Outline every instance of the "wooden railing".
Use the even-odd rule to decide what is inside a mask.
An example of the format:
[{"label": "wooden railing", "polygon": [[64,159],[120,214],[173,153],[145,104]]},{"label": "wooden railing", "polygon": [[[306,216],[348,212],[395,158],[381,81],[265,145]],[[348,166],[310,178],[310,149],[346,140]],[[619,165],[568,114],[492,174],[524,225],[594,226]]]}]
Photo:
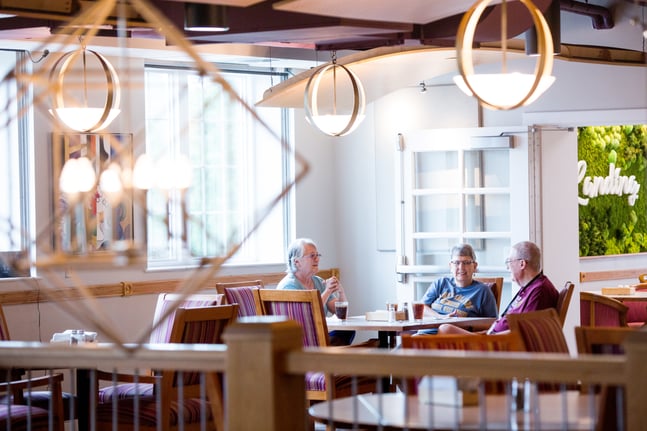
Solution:
[{"label": "wooden railing", "polygon": [[36,343],[0,342],[0,368],[95,369],[111,370],[136,369],[180,369],[224,372],[227,380],[225,398],[227,430],[263,429],[269,431],[306,429],[308,425],[304,389],[304,374],[309,371],[319,371],[356,376],[387,376],[410,377],[424,375],[443,375],[508,380],[513,378],[568,383],[605,384],[624,387],[626,392],[627,431],[647,430],[642,404],[647,397],[647,367],[643,366],[647,353],[647,331],[635,331],[625,346],[626,356],[603,355],[572,357],[566,355],[492,352],[408,351],[403,350],[322,348],[316,349],[301,349],[301,330],[297,323],[276,318],[262,318],[233,324],[225,332],[226,345],[200,346],[199,350],[186,345],[149,346],[133,350],[103,346],[64,346]]}]

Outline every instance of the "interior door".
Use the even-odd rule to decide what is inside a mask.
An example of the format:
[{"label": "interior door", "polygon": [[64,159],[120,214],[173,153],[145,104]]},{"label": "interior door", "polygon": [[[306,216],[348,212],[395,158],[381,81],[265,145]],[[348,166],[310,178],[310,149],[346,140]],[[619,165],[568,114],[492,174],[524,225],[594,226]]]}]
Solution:
[{"label": "interior door", "polygon": [[467,242],[473,246],[477,255],[479,276],[503,276],[505,280],[502,303],[506,304],[510,294],[509,275],[504,263],[512,243],[529,237],[532,210],[530,200],[532,184],[530,180],[533,171],[528,149],[528,127],[448,129],[435,129],[415,131],[400,134],[396,171],[396,238],[398,285],[398,300],[410,301],[421,297],[431,281],[437,277],[449,274],[449,251],[456,243]]}]

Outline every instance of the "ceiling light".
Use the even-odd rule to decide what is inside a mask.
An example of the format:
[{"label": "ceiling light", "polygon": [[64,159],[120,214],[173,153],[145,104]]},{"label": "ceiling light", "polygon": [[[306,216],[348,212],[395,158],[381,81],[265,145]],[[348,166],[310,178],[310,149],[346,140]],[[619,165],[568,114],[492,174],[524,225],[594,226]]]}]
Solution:
[{"label": "ceiling light", "polygon": [[501,18],[502,69],[501,73],[487,74],[476,74],[473,67],[472,45],[477,24],[486,7],[490,4],[492,0],[480,0],[471,7],[462,18],[459,28],[456,47],[457,51],[458,67],[460,74],[454,78],[455,83],[467,94],[476,97],[482,105],[488,108],[498,110],[509,110],[530,104],[535,100],[554,83],[555,77],[551,76],[553,61],[553,45],[551,33],[541,11],[529,0],[519,0],[529,11],[533,19],[537,34],[538,54],[534,74],[515,72],[510,74],[507,70],[506,58],[507,44],[507,9],[506,0],[501,2]]},{"label": "ceiling light", "polygon": [[184,8],[185,12],[184,29],[190,31],[205,31],[223,32],[229,30],[227,15],[227,7],[219,5],[200,3],[185,3]]},{"label": "ceiling light", "polygon": [[[306,119],[322,132],[331,136],[344,136],[355,130],[365,117],[365,108],[366,104],[364,89],[359,79],[350,69],[337,63],[335,53],[333,53],[332,63],[322,67],[311,75],[305,88],[304,105],[306,112]],[[338,72],[343,72],[347,79],[338,79]],[[323,82],[324,88],[331,90],[319,92]]]},{"label": "ceiling light", "polygon": [[[120,93],[119,79],[114,68],[107,59],[100,54],[92,50],[87,50],[83,44],[79,49],[67,53],[57,60],[50,72],[50,81],[56,85],[56,89],[52,103],[53,107],[49,112],[58,120],[70,129],[81,132],[94,132],[104,129],[119,115]],[[88,80],[88,53],[97,60],[102,72],[101,78],[106,80],[100,84]],[[106,92],[103,106],[94,107],[89,105],[89,99],[96,99],[97,87]],[[79,75],[73,71],[73,66],[80,56],[82,66],[80,82],[71,78]],[[95,73],[91,70],[90,77],[94,77]]]}]

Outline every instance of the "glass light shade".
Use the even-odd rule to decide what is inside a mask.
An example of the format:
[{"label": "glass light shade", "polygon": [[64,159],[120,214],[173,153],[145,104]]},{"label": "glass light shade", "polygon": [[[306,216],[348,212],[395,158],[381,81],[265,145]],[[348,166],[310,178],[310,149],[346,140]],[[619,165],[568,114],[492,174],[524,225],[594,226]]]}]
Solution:
[{"label": "glass light shade", "polygon": [[[482,74],[475,74],[467,76],[471,86],[479,95],[482,100],[488,104],[497,106],[503,109],[511,109],[530,92],[536,77],[532,74],[514,72],[512,73]],[[542,76],[534,92],[521,106],[527,105],[533,102],[545,92],[555,81],[555,76]],[[468,96],[473,96],[472,92],[466,84],[464,79],[460,74],[453,77],[455,84]]]},{"label": "glass light shade", "polygon": [[135,189],[148,190],[153,188],[155,184],[155,171],[152,159],[146,154],[142,154],[136,161],[132,177],[132,184]]},{"label": "glass light shade", "polygon": [[112,206],[119,203],[122,197],[123,187],[121,179],[121,168],[115,163],[111,163],[108,168],[102,172],[99,183],[102,192],[106,197]]},{"label": "glass light shade", "polygon": [[[341,133],[352,121],[352,117],[349,113],[348,115],[322,115],[312,116],[311,119],[313,125],[322,131],[329,131],[333,133],[325,133],[335,136],[342,136]],[[358,115],[350,127],[344,134],[345,135],[354,131],[364,119],[366,115]]]},{"label": "glass light shade", "polygon": [[88,192],[94,187],[96,176],[94,169],[90,160],[86,157],[82,157],[80,158],[73,158],[68,160],[63,167],[59,180],[59,188],[64,193],[73,195],[82,192]]},{"label": "glass light shade", "polygon": [[99,131],[108,126],[120,113],[120,109],[110,109],[107,118],[101,123],[101,119],[104,113],[104,108],[81,107],[56,108],[55,113],[50,108],[50,113],[58,118],[69,128],[80,132]]}]

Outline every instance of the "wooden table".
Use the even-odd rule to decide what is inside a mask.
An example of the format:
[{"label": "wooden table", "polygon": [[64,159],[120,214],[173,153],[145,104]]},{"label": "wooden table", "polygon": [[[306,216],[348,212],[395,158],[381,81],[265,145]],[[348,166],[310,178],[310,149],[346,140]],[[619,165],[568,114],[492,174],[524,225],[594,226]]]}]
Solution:
[{"label": "wooden table", "polygon": [[465,328],[469,328],[475,330],[487,329],[494,322],[495,318],[485,317],[459,317],[435,318],[425,318],[421,321],[396,321],[392,322],[382,321],[366,320],[365,316],[349,316],[344,323],[335,317],[331,317],[327,318],[327,325],[329,330],[377,331],[380,342],[380,347],[394,347],[396,335],[403,332],[436,328],[444,323],[450,323]]},{"label": "wooden table", "polygon": [[575,391],[568,391],[564,393],[548,393],[539,395],[539,409],[533,411],[511,410],[511,399],[505,395],[486,395],[485,406],[458,407],[454,406],[424,403],[420,402],[417,396],[406,396],[402,393],[366,394],[343,398],[316,404],[309,408],[309,414],[316,420],[327,424],[332,423],[339,426],[353,425],[363,427],[386,429],[473,429],[504,430],[508,429],[531,430],[589,430],[593,429],[595,399]]},{"label": "wooden table", "polygon": [[600,291],[591,291],[589,292],[615,299],[622,302],[640,301],[647,302],[647,290],[640,290],[632,294],[604,294]]}]

